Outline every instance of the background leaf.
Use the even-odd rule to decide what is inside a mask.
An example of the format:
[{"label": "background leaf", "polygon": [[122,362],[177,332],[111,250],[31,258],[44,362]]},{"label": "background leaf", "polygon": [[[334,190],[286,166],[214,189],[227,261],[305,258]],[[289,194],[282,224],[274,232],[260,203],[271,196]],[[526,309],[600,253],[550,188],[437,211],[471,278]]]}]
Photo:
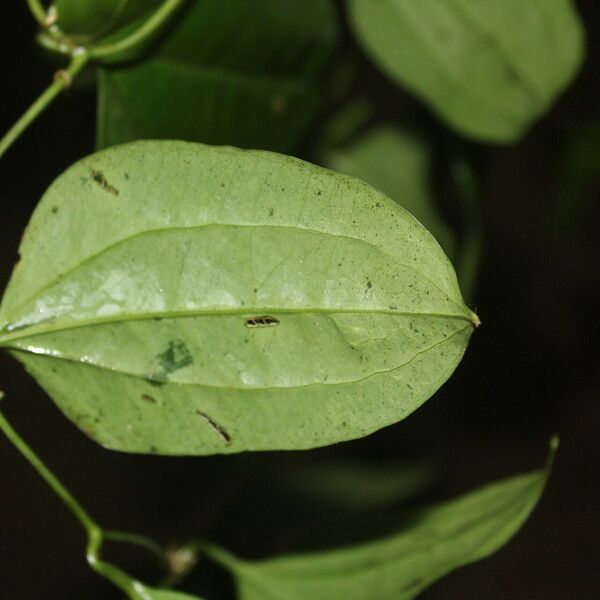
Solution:
[{"label": "background leaf", "polygon": [[308,448],[359,437],[404,418],[429,398],[454,370],[479,319],[463,304],[453,268],[432,236],[395,202],[360,181],[281,155],[176,142],[141,142],[110,149],[79,161],[55,182],[37,207],[20,249],[22,259],[14,272],[0,307],[0,345],[11,349],[75,423],[104,446],[127,451],[172,454],[201,454],[275,448]]},{"label": "background leaf", "polygon": [[329,551],[257,561],[240,560],[219,549],[210,548],[209,553],[235,575],[240,600],[261,600],[265,598],[331,600],[369,600],[374,597],[407,600],[414,597],[436,580],[455,569],[485,557],[499,549],[517,532],[528,517],[542,494],[548,475],[547,469],[492,484],[456,499],[438,504],[415,514],[407,523],[403,530],[392,536],[365,544]]},{"label": "background leaf", "polygon": [[464,135],[490,142],[511,142],[522,136],[532,122],[541,116],[572,79],[577,71],[583,57],[583,30],[570,0],[445,0],[422,0],[415,2],[400,0],[349,0],[351,24],[365,51],[386,74],[415,94],[451,126]]},{"label": "background leaf", "polygon": [[141,62],[99,71],[97,142],[99,148],[143,138],[180,139],[290,152],[298,146],[317,115],[322,101],[319,78],[330,61],[337,39],[337,18],[330,0],[298,0],[282,3],[277,0],[207,0],[192,3],[157,49]]},{"label": "background leaf", "polygon": [[279,477],[281,483],[288,489],[314,502],[333,508],[353,511],[360,510],[371,510],[392,505],[413,497],[424,491],[433,481],[432,469],[421,463],[401,465],[395,464],[369,464],[349,461],[343,462],[338,461],[308,466],[292,471],[287,477],[284,471]]}]

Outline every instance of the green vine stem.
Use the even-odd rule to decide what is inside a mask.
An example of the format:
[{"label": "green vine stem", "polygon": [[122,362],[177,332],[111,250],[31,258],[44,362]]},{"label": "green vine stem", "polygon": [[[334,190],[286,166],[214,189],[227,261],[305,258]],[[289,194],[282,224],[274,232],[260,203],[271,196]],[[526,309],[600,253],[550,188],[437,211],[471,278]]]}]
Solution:
[{"label": "green vine stem", "polygon": [[30,11],[41,27],[46,27],[48,23],[47,20],[47,12],[40,0],[27,0],[28,8],[29,6]]},{"label": "green vine stem", "polygon": [[[110,581],[123,591],[133,600],[140,600],[140,584],[131,578],[117,567],[101,559],[100,552],[104,541],[108,540],[136,545],[151,551],[164,561],[164,553],[157,543],[143,536],[126,532],[110,531],[104,531],[89,515],[82,506],[20,436],[0,411],[0,429],[12,443],[59,497],[83,527],[87,535],[86,560],[93,570]],[[0,401],[4,395],[0,390]]]},{"label": "green vine stem", "polygon": [[89,50],[91,57],[95,59],[106,59],[110,57],[130,50],[150,39],[170,18],[187,0],[166,0],[140,27],[127,36],[117,41],[110,43],[91,46]]},{"label": "green vine stem", "polygon": [[38,98],[4,136],[0,141],[0,158],[26,129],[63,90],[69,86],[74,78],[81,70],[89,60],[89,54],[83,49],[79,49],[79,51],[74,53],[71,61],[66,69],[57,71],[55,75],[52,83]]},{"label": "green vine stem", "polygon": [[27,128],[62,91],[68,87],[76,76],[91,59],[104,60],[132,49],[150,39],[187,0],[166,0],[139,28],[120,40],[104,44],[92,45],[88,47],[76,46],[53,22],[50,15],[39,0],[27,0],[30,11],[34,17],[49,36],[42,35],[41,42],[45,47],[70,56],[71,61],[67,68],[56,72],[52,83],[0,140],[0,158]]}]

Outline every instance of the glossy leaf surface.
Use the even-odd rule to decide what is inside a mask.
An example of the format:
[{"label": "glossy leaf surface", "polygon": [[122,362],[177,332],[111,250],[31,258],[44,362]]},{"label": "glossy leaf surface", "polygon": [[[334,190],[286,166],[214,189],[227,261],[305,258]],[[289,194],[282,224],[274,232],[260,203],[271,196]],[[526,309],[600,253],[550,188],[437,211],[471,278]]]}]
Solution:
[{"label": "glossy leaf surface", "polygon": [[307,448],[359,437],[404,418],[434,393],[456,368],[478,318],[463,304],[453,268],[432,236],[398,204],[358,180],[281,155],[177,142],[141,142],[109,149],[79,161],[53,184],[37,207],[20,248],[21,258],[0,306],[0,344],[11,349],[75,423],[104,446],[127,451],[172,454],[202,454],[276,448]]},{"label": "glossy leaf surface", "polygon": [[216,0],[191,3],[162,44],[142,62],[99,71],[97,143],[99,148],[144,138],[161,139],[180,139],[290,152],[301,140],[317,114],[320,104],[319,76],[330,60],[337,37],[337,26],[334,8],[329,0],[298,0],[282,3],[277,0],[230,0],[226,3]]},{"label": "glossy leaf surface", "polygon": [[430,188],[431,170],[431,156],[426,144],[413,135],[405,133],[393,126],[380,126],[368,132],[348,146],[330,151],[326,157],[326,164],[333,169],[359,178],[381,191],[396,201],[420,221],[434,236],[449,256],[453,255],[455,242],[454,235],[439,213],[434,201],[433,193]]},{"label": "glossy leaf surface", "polygon": [[490,485],[453,500],[435,505],[414,515],[404,530],[386,538],[363,544],[330,551],[284,557],[260,561],[243,561],[219,550],[211,552],[215,558],[235,574],[240,600],[261,600],[268,598],[291,600],[370,600],[374,598],[401,600],[409,600],[441,577],[459,567],[486,557],[500,548],[518,531],[533,509],[543,491],[548,474],[544,472],[534,472]]},{"label": "glossy leaf surface", "polygon": [[465,135],[492,142],[509,142],[518,139],[535,119],[541,116],[572,79],[581,62],[583,54],[583,31],[571,0],[420,0],[416,2],[401,0],[348,0],[353,28],[366,52],[385,73],[416,95],[450,125]]}]

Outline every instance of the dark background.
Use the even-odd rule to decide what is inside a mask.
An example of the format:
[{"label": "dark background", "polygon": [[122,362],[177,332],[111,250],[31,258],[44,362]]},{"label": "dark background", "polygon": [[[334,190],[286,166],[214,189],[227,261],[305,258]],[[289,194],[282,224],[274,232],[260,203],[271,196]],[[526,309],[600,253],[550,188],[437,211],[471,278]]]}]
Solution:
[{"label": "dark background", "polygon": [[[314,451],[180,459],[123,455],[102,450],[70,424],[15,360],[0,355],[0,386],[7,393],[1,410],[99,521],[106,526],[149,533],[165,542],[203,536],[221,542],[243,556],[254,557],[309,546],[302,534],[312,533],[313,545],[326,543],[325,530],[316,525],[309,501],[277,496],[277,473],[292,473],[303,464],[351,457],[371,462],[426,458],[440,475],[426,499],[446,498],[497,478],[542,465],[551,433],[560,433],[561,445],[552,477],[541,503],[520,533],[494,557],[454,572],[422,595],[423,599],[531,600],[600,598],[598,439],[600,419],[599,323],[600,275],[598,179],[586,183],[581,202],[567,227],[554,227],[566,142],[574,132],[600,120],[598,84],[600,8],[594,0],[577,2],[588,33],[587,61],[572,87],[518,145],[495,148],[468,144],[467,152],[476,158],[485,233],[485,250],[475,303],[484,324],[474,335],[463,361],[450,381],[409,419],[364,439]],[[118,599],[122,595],[88,569],[84,560],[84,536],[78,524],[11,445],[0,438],[0,598]],[[60,98],[0,161],[0,280],[3,287],[17,258],[18,241],[32,211],[48,184],[71,163],[94,149],[94,87],[84,85]],[[35,26],[23,2],[4,2],[0,19],[0,130],[5,131],[46,84],[54,67],[34,43]],[[364,59],[359,59],[359,84],[377,97],[378,118],[416,121],[443,149],[453,138],[417,101],[399,92]],[[188,585],[211,598],[228,597],[230,583],[220,570],[202,561]],[[141,552],[114,548],[109,553],[137,575],[154,581],[160,572]],[[368,528],[369,515],[357,519]],[[346,32],[346,48],[353,45]]]}]

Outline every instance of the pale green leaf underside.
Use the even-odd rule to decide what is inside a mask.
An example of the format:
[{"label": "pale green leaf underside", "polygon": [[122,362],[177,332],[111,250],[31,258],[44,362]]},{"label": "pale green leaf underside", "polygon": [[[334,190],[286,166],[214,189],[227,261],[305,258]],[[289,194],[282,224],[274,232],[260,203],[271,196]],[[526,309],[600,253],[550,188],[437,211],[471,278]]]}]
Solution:
[{"label": "pale green leaf underside", "polygon": [[417,95],[454,128],[466,135],[493,142],[513,141],[523,134],[530,124],[543,113],[571,80],[579,67],[583,54],[583,29],[570,0],[422,0],[414,3],[402,0],[349,0],[351,22],[359,40],[374,61],[391,77]]},{"label": "pale green leaf underside", "polygon": [[520,528],[531,512],[542,493],[547,477],[547,472],[534,472],[487,486],[454,500],[439,504],[417,513],[404,530],[387,538],[343,549],[257,561],[242,561],[218,549],[210,551],[214,558],[232,571],[237,581],[240,600],[368,600],[372,599],[407,600],[413,598],[439,578],[459,567],[486,557],[504,545]]},{"label": "pale green leaf underside", "polygon": [[[21,257],[0,307],[0,344],[12,350],[75,423],[104,446],[125,451],[171,454],[202,454],[276,448],[307,448],[359,437],[405,417],[433,394],[459,363],[477,318],[462,302],[453,268],[431,235],[395,202],[357,180],[282,155],[177,142],[139,142],[97,153],[75,164],[52,185],[34,213],[21,246]],[[269,317],[272,326],[249,327],[257,317]]]}]

